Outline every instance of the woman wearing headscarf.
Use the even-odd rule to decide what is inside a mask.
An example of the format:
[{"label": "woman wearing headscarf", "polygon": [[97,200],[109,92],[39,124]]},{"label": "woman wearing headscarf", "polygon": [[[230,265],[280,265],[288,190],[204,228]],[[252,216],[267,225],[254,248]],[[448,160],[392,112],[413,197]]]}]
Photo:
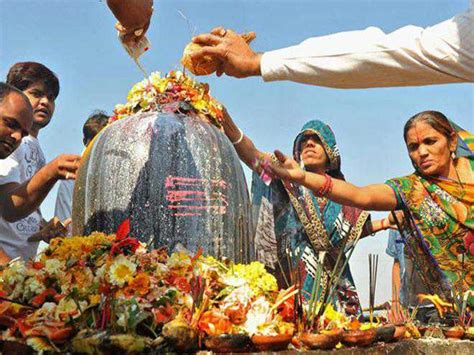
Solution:
[{"label": "woman wearing headscarf", "polygon": [[[310,299],[319,264],[321,272],[318,298],[328,297],[327,281],[333,271],[339,254],[341,257],[336,274],[341,273],[332,301],[338,310],[350,315],[359,314],[361,310],[358,296],[348,264],[342,269],[346,257],[345,253],[353,244],[356,239],[389,227],[390,223],[387,219],[371,222],[369,214],[357,208],[349,207],[333,202],[322,196],[318,196],[309,190],[297,184],[282,182],[278,180],[270,182],[266,180],[260,163],[275,157],[258,150],[249,138],[244,135],[225,111],[224,130],[236,149],[240,157],[254,172],[252,187],[253,210],[256,216],[256,246],[257,258],[274,271],[283,287],[283,280],[288,284],[296,281],[300,283],[305,297]],[[326,173],[335,179],[345,180],[341,170],[341,161],[334,134],[329,126],[318,120],[314,120],[306,123],[296,137],[293,150],[295,160],[307,171],[322,174]]]},{"label": "woman wearing headscarf", "polygon": [[[429,293],[436,294],[447,300],[451,300],[453,291],[474,291],[474,136],[448,120],[442,113],[434,111],[424,111],[410,118],[404,126],[404,139],[415,171],[410,175],[389,180],[384,184],[380,184],[358,187],[344,181],[334,179],[327,175],[308,172],[300,168],[297,161],[285,157],[279,152],[275,153],[282,165],[269,167],[271,171],[285,181],[301,184],[311,190],[316,192],[329,183],[330,187],[325,196],[336,202],[367,210],[388,210],[401,209],[405,210],[406,228],[405,253],[407,260],[417,272]],[[474,304],[472,296],[469,303]]]}]

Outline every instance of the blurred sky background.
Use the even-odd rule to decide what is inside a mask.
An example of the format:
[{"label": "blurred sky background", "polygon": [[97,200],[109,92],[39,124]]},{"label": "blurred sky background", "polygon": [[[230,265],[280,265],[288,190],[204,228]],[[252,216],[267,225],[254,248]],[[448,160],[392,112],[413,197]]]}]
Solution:
[{"label": "blurred sky background", "polygon": [[[402,139],[402,128],[407,119],[416,113],[426,109],[439,110],[468,130],[474,131],[473,105],[474,93],[473,84],[456,84],[410,88],[347,90],[322,88],[287,82],[266,83],[260,78],[239,79],[209,76],[199,78],[210,84],[212,94],[226,105],[233,118],[261,150],[269,151],[278,148],[290,154],[294,137],[307,120],[318,118],[328,123],[334,131],[341,151],[343,172],[350,182],[360,185],[382,182],[389,178],[412,173],[412,168]],[[10,66],[19,61],[38,61],[48,66],[60,77],[61,91],[56,103],[56,110],[51,124],[40,132],[39,139],[48,161],[62,153],[80,153],[82,149],[82,125],[92,110],[101,109],[110,113],[116,103],[124,103],[128,90],[144,77],[119,44],[114,26],[116,21],[103,0],[0,0],[0,76],[3,81]],[[165,73],[173,69],[180,69],[179,61],[184,47],[194,34],[205,32],[218,25],[241,31],[256,31],[257,39],[251,44],[255,50],[264,51],[296,44],[309,37],[376,26],[388,32],[409,24],[425,27],[445,20],[468,8],[468,0],[407,0],[397,1],[341,0],[217,1],[191,0],[187,1],[155,0],[155,9],[148,34],[152,47],[141,59],[146,70]],[[387,231],[360,242],[351,262],[362,303],[368,305],[368,253],[380,253],[380,259],[376,303],[380,303],[390,298],[392,260],[385,255]],[[56,188],[41,206],[45,218],[53,217]],[[373,218],[383,217],[386,213],[374,213]],[[184,21],[180,12],[189,20]]]}]

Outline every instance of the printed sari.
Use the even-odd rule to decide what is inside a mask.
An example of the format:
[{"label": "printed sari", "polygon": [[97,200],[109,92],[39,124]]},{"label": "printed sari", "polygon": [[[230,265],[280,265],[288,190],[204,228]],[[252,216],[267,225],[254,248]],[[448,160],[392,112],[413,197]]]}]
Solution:
[{"label": "printed sari", "polygon": [[[294,184],[284,184],[279,180],[272,181],[269,187],[254,173],[252,188],[253,213],[256,221],[256,252],[258,260],[274,270],[281,285],[286,287],[285,283],[291,283],[290,279],[291,273],[301,281],[304,297],[310,297],[317,272],[317,264],[322,265],[322,276],[320,280],[319,297],[324,297],[328,291],[327,281],[334,267],[337,258],[342,248],[342,262],[339,263],[341,276],[333,296],[333,303],[338,310],[350,314],[360,314],[361,310],[359,300],[348,263],[344,269],[341,269],[346,257],[344,253],[361,234],[370,217],[368,213],[355,208],[340,205],[325,198],[316,197],[311,191]],[[294,142],[294,157],[299,163],[301,139],[305,133],[317,134],[322,143],[330,162],[328,174],[335,178],[344,179],[340,169],[341,161],[333,132],[328,126],[320,121],[314,120],[305,124]],[[325,252],[323,263],[319,258],[320,252]]]},{"label": "printed sari", "polygon": [[[440,177],[428,177],[416,172],[408,176],[392,179],[386,182],[394,191],[398,200],[398,207],[407,211],[406,215],[411,219],[411,233],[405,241],[405,255],[410,258],[430,293],[438,294],[448,300],[452,299],[452,290],[474,290],[474,256],[468,249],[467,240],[471,238],[474,231],[474,184]],[[455,162],[458,173],[462,172],[461,176],[468,176],[474,174],[474,136],[453,123],[451,124],[458,134],[458,144],[456,152]],[[473,305],[473,297],[469,302]]]}]

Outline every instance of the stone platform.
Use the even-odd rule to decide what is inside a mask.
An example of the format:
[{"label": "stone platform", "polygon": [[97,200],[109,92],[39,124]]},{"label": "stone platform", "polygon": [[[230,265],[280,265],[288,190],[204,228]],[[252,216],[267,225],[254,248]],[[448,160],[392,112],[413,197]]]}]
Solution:
[{"label": "stone platform", "polygon": [[[324,351],[322,350],[305,352],[311,354],[327,354],[350,355],[368,355],[395,354],[424,355],[436,354],[447,355],[474,355],[474,341],[466,340],[449,340],[430,338],[417,339],[419,340],[409,339],[403,340],[393,343],[377,343],[368,347],[362,347],[346,348],[335,350]],[[297,351],[284,351],[277,354],[297,354]]]},{"label": "stone platform", "polygon": [[[449,340],[430,338],[425,338],[416,340],[410,339],[392,343],[377,343],[368,347],[361,347],[345,348],[337,350],[332,350],[324,351],[324,350],[300,352],[293,350],[274,352],[261,352],[252,354],[268,355],[270,354],[283,355],[293,355],[301,353],[314,354],[322,354],[326,355],[330,354],[347,355],[380,355],[384,354],[402,355],[406,354],[413,355],[467,355],[474,354],[474,341],[466,340]],[[19,354],[23,355],[34,354],[33,350],[22,344],[17,343],[5,342],[1,354]],[[214,354],[209,351],[201,351],[197,354],[202,355]],[[156,351],[148,354],[158,354]]]}]

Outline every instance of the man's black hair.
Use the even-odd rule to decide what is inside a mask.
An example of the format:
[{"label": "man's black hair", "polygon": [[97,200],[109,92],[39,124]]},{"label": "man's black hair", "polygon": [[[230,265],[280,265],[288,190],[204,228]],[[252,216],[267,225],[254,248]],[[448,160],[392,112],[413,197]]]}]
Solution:
[{"label": "man's black hair", "polygon": [[83,127],[83,133],[85,142],[92,140],[98,132],[108,124],[109,116],[103,111],[97,110],[92,113],[88,118],[85,123]]},{"label": "man's black hair", "polygon": [[59,94],[60,88],[59,81],[56,75],[48,68],[41,63],[33,62],[20,62],[13,65],[10,69],[7,75],[7,83],[22,91],[27,89],[36,82],[42,82],[47,90],[47,94],[56,99]]},{"label": "man's black hair", "polygon": [[3,82],[0,82],[0,104],[10,93],[14,92],[20,94],[29,104],[29,101],[27,97],[25,96],[23,92],[13,86]]}]

